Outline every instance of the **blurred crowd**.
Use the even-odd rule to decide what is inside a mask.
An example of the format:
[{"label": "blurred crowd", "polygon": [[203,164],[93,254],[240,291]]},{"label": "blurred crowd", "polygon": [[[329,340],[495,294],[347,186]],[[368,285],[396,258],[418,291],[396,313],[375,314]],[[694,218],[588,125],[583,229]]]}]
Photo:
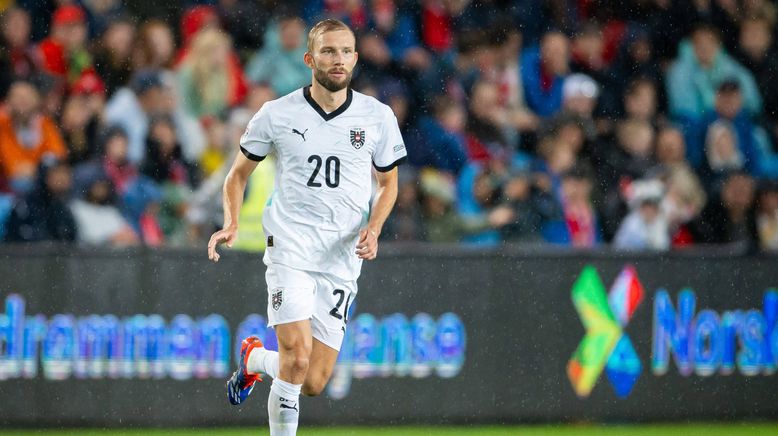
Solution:
[{"label": "blurred crowd", "polygon": [[[460,242],[473,245],[550,244],[580,248],[608,246],[624,250],[669,250],[699,244],[731,244],[750,251],[778,249],[778,59],[776,2],[766,0],[222,0],[164,3],[110,0],[0,0],[0,237],[6,242],[63,241],[97,245],[200,246],[222,224],[221,187],[249,118],[266,102],[310,83],[311,73],[303,62],[308,27],[323,17],[340,18],[356,31],[359,60],[352,84],[355,90],[374,96],[393,108],[406,142],[410,164],[401,166],[398,202],[380,237],[390,241]],[[241,215],[239,248],[264,249],[260,222],[264,205],[273,187],[272,157],[252,174]]]}]

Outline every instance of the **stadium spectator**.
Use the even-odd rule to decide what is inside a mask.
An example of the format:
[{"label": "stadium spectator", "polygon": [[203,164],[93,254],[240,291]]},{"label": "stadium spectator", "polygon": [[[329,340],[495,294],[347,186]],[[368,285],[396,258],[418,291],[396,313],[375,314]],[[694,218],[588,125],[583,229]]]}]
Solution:
[{"label": "stadium spectator", "polygon": [[750,118],[743,110],[742,95],[738,82],[733,80],[726,80],[720,84],[716,93],[715,109],[703,116],[703,126],[705,138],[703,166],[702,170],[711,182],[715,183],[716,175],[723,171],[744,169],[754,176],[760,175],[761,171],[759,159],[759,150],[767,147],[760,147],[757,143],[758,139],[756,129]]},{"label": "stadium spectator", "polygon": [[512,135],[513,126],[509,124],[508,112],[499,103],[499,90],[496,84],[488,81],[480,80],[474,84],[469,101],[466,127],[467,135],[467,148],[469,160],[481,160],[507,153],[516,148],[517,144],[509,142],[509,135],[515,139],[515,135]]},{"label": "stadium spectator", "polygon": [[106,124],[110,126],[119,126],[127,133],[129,140],[129,157],[131,162],[138,164],[146,157],[146,148],[145,143],[149,128],[150,117],[155,114],[164,113],[167,106],[160,72],[156,70],[143,70],[135,73],[128,87],[120,88],[107,103],[104,114]]},{"label": "stadium spectator", "polygon": [[121,246],[134,245],[139,242],[136,233],[121,214],[115,203],[115,192],[109,179],[101,170],[89,176],[89,180],[85,180],[85,197],[75,199],[69,204],[78,230],[77,241],[82,244],[95,245],[108,245]]},{"label": "stadium spectator", "polygon": [[227,34],[217,29],[208,28],[198,32],[191,42],[190,49],[178,67],[178,82],[180,101],[188,114],[198,118],[217,115],[229,107],[233,107],[241,102],[247,91],[247,85],[242,72],[231,68],[230,58],[232,51],[232,44]]},{"label": "stadium spectator", "polygon": [[591,177],[583,167],[573,167],[561,176],[561,203],[567,235],[558,234],[556,239],[549,242],[566,243],[575,248],[591,248],[597,246],[601,241],[597,214],[592,204],[592,194],[593,182]]},{"label": "stadium spectator", "polygon": [[596,132],[594,117],[594,113],[600,93],[600,86],[590,77],[584,74],[579,73],[575,73],[566,78],[563,85],[563,92],[562,109],[558,115],[574,116],[580,120],[588,139],[594,139]]},{"label": "stadium spectator", "polygon": [[576,33],[571,42],[571,60],[570,65],[571,71],[591,77],[598,83],[605,83],[607,79],[607,72],[608,64],[604,56],[605,43],[600,25],[593,21],[583,25]]},{"label": "stadium spectator", "polygon": [[38,167],[44,158],[51,157],[60,159],[66,156],[67,151],[58,128],[53,120],[40,112],[40,95],[33,84],[24,80],[17,80],[12,84],[7,97],[5,110],[0,111],[0,168],[15,192],[24,193],[30,191],[34,186]]},{"label": "stadium spectator", "polygon": [[86,15],[80,7],[72,4],[61,6],[53,13],[51,32],[49,36],[38,44],[38,49],[42,64],[41,65],[42,70],[48,73],[65,79],[68,84],[72,84],[78,80],[83,73],[94,71],[92,56],[87,48],[88,29],[86,23]]},{"label": "stadium spectator", "polygon": [[1,14],[0,21],[0,98],[4,98],[13,78],[29,78],[37,69],[35,48],[30,41],[30,16],[24,9],[16,7],[10,7]]},{"label": "stadium spectator", "polygon": [[205,149],[199,159],[199,167],[202,172],[204,177],[208,177],[222,167],[230,156],[230,148],[228,144],[227,126],[224,120],[217,117],[210,117],[203,120],[204,129],[206,133],[207,140]]},{"label": "stadium spectator", "polygon": [[753,77],[750,72],[725,52],[721,45],[720,31],[710,25],[704,24],[695,28],[691,35],[690,39],[681,43],[678,57],[668,70],[666,80],[670,114],[682,121],[690,123],[698,122],[702,114],[714,109],[716,89],[722,82],[732,79],[737,81],[743,95],[743,106],[749,115],[757,115],[761,113],[761,99]]},{"label": "stadium spectator", "polygon": [[252,51],[264,44],[262,29],[264,29],[271,13],[275,12],[274,8],[264,7],[259,3],[251,0],[219,0],[215,3],[220,23],[225,31],[229,32],[237,50],[242,54]]},{"label": "stadium spectator", "polygon": [[630,25],[617,55],[608,72],[608,78],[603,87],[602,106],[604,113],[614,116],[620,114],[620,105],[622,101],[622,96],[630,92],[630,87],[635,85],[636,81],[643,80],[653,85],[654,93],[662,93],[654,96],[654,102],[651,107],[655,112],[657,103],[665,101],[664,95],[663,74],[655,55],[650,33],[639,24],[635,23]]},{"label": "stadium spectator", "polygon": [[107,23],[107,28],[97,41],[93,49],[95,70],[105,84],[106,90],[106,96],[110,97],[118,89],[127,85],[132,74],[132,65],[131,61],[136,29],[132,21],[126,18],[116,18]]},{"label": "stadium spectator", "polygon": [[93,158],[99,154],[97,143],[98,137],[98,131],[102,126],[102,116],[105,104],[105,90],[102,82],[95,73],[88,73],[81,76],[73,86],[70,96],[66,99],[60,121],[63,136],[68,148],[68,159],[70,164],[74,165]]},{"label": "stadium spectator", "polygon": [[[522,49],[523,35],[516,29],[503,24],[502,27],[497,27],[495,31],[496,44],[498,42],[496,61],[497,62],[494,80],[498,86],[500,104],[507,113],[509,123],[518,131],[515,133],[526,133],[535,132],[539,125],[539,119],[527,106],[521,76],[521,66],[520,62]],[[509,134],[509,142],[516,142]]]},{"label": "stadium spectator", "polygon": [[707,202],[707,196],[699,179],[689,166],[684,163],[675,163],[666,167],[662,179],[665,184],[665,194],[661,204],[662,213],[667,221],[672,247],[687,247],[695,242],[689,226],[690,221],[698,217]]},{"label": "stadium spectator", "polygon": [[664,251],[670,248],[669,224],[660,207],[664,193],[664,188],[660,180],[651,179],[647,180],[638,180],[632,183],[629,201],[631,211],[622,222],[614,238],[614,248],[628,250],[655,250]]},{"label": "stadium spectator", "polygon": [[87,0],[79,2],[85,10],[88,21],[89,34],[91,38],[98,38],[105,33],[113,21],[125,14],[124,7],[125,0],[105,0],[95,1]]},{"label": "stadium spectator", "polygon": [[[490,212],[485,208],[482,213],[464,215],[458,214],[454,211],[455,191],[455,185],[450,175],[431,169],[424,169],[420,175],[420,186],[422,202],[422,212],[424,219],[424,237],[427,242],[459,242],[466,236],[481,233],[487,230],[502,227],[513,219],[511,210],[500,209]],[[489,182],[487,173],[481,173],[484,175],[476,183],[473,189],[478,200],[492,201],[494,194],[493,188]]]},{"label": "stadium spectator", "polygon": [[437,0],[426,0],[421,3],[420,19],[421,39],[425,46],[437,54],[441,54],[453,47],[455,39],[455,35],[453,27],[453,16],[461,12],[455,4],[464,2],[445,2]]},{"label": "stadium spectator", "polygon": [[355,74],[355,78],[359,84],[366,83],[380,83],[402,75],[401,65],[393,60],[387,44],[380,36],[371,32],[369,32],[358,36],[358,41],[359,65],[358,70]]},{"label": "stadium spectator", "polygon": [[775,80],[775,74],[778,69],[778,47],[774,44],[773,33],[775,21],[763,16],[756,16],[745,20],[741,23],[739,37],[739,50],[737,54],[738,60],[751,71],[755,79],[764,103],[764,113],[772,120],[778,119],[778,84]]},{"label": "stadium spectator", "polygon": [[350,0],[346,1],[338,0],[302,0],[303,8],[303,17],[307,23],[314,23],[326,18],[335,18],[347,24],[355,33],[359,33],[367,28],[368,13],[364,0]]},{"label": "stadium spectator", "polygon": [[638,77],[630,82],[626,87],[623,94],[623,109],[624,117],[630,119],[636,119],[652,123],[657,122],[657,116],[659,91],[657,83],[648,78]]},{"label": "stadium spectator", "polygon": [[615,234],[621,221],[628,211],[623,192],[626,185],[631,181],[643,178],[655,164],[653,159],[654,151],[654,130],[651,124],[647,121],[635,119],[628,119],[620,122],[616,128],[616,133],[614,137],[605,137],[593,148],[592,159],[597,181],[596,185],[600,195],[599,208],[602,229],[605,240],[610,240]]},{"label": "stadium spectator", "polygon": [[419,181],[414,171],[411,169],[401,167],[398,176],[398,196],[392,213],[385,223],[381,235],[382,239],[390,241],[401,241],[406,242],[423,240],[424,234],[424,221],[422,215],[420,200]]},{"label": "stadium spectator", "polygon": [[183,243],[186,239],[186,228],[184,221],[188,201],[191,196],[191,187],[196,177],[182,158],[181,146],[177,139],[175,127],[172,117],[161,115],[157,115],[150,121],[149,132],[147,140],[147,148],[148,152],[145,163],[141,169],[141,173],[158,184],[162,191],[161,206],[159,217],[159,223],[168,243],[177,244]]},{"label": "stadium spectator", "polygon": [[536,243],[542,240],[540,232],[542,222],[542,218],[536,208],[532,182],[532,176],[526,168],[513,168],[510,173],[502,188],[500,203],[495,210],[502,208],[507,208],[512,216],[509,222],[499,228],[501,240],[508,243]]},{"label": "stadium spectator", "polygon": [[310,80],[310,68],[300,61],[307,50],[306,41],[307,37],[305,23],[298,16],[286,16],[269,25],[264,35],[264,43],[262,49],[255,52],[246,66],[246,75],[249,80],[255,83],[269,83],[276,95],[284,95],[301,87]]},{"label": "stadium spectator", "polygon": [[422,46],[417,32],[418,26],[414,15],[404,9],[397,10],[395,0],[369,0],[368,7],[367,28],[385,41],[391,57],[395,61],[412,70],[424,70],[430,67],[431,61],[430,55]]},{"label": "stadium spectator", "polygon": [[37,170],[37,177],[34,189],[19,199],[15,204],[7,223],[7,231],[5,237],[6,242],[34,242],[47,241],[74,242],[77,236],[77,229],[75,220],[68,205],[72,182],[71,169],[65,161],[53,159],[44,159]]},{"label": "stadium spectator", "polygon": [[681,165],[685,166],[689,164],[686,159],[686,146],[685,139],[681,131],[676,126],[666,125],[659,129],[656,136],[655,155],[657,163],[668,167],[672,166]]},{"label": "stadium spectator", "polygon": [[562,91],[564,80],[569,73],[570,53],[568,37],[559,32],[552,31],[544,35],[539,46],[529,48],[523,52],[521,61],[522,67],[522,80],[524,87],[524,94],[529,108],[535,113],[543,117],[553,116],[561,108],[563,95]]},{"label": "stadium spectator", "polygon": [[143,23],[138,29],[133,47],[131,62],[133,71],[150,70],[168,70],[172,68],[176,47],[172,29],[164,22],[157,19],[152,19]]},{"label": "stadium spectator", "polygon": [[[119,127],[112,127],[103,132],[100,139],[100,148],[103,154],[98,158],[89,163],[81,164],[84,165],[93,165],[99,168],[106,174],[117,194],[122,197],[130,188],[132,184],[136,182],[139,172],[137,167],[129,161],[129,154],[128,137],[125,131]],[[78,166],[75,173],[79,172]]]},{"label": "stadium spectator", "polygon": [[466,146],[464,132],[466,121],[466,113],[463,107],[446,95],[436,97],[433,107],[433,117],[425,116],[421,118],[417,127],[410,137],[406,139],[410,164],[418,167],[428,166],[457,175],[467,161]]},{"label": "stadium spectator", "polygon": [[736,244],[743,248],[752,248],[756,240],[756,228],[754,220],[753,210],[755,191],[755,183],[753,178],[745,172],[734,172],[724,179],[719,195],[713,198],[704,209],[699,217],[690,224],[690,229],[696,243]]}]

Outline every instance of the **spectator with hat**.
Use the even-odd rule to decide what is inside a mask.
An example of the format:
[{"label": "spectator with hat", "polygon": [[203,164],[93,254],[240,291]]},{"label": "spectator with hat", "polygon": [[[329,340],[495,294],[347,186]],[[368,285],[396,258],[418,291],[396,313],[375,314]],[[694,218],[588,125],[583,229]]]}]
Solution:
[{"label": "spectator with hat", "polygon": [[105,104],[105,89],[101,80],[95,73],[90,72],[81,76],[73,86],[71,93],[66,99],[60,120],[63,136],[69,150],[68,157],[71,165],[75,165],[81,162],[91,159],[99,154],[97,143],[98,132],[102,125],[102,115]]},{"label": "spectator with hat", "polygon": [[653,250],[666,251],[670,246],[669,224],[660,207],[664,194],[664,185],[657,179],[646,179],[633,182],[630,188],[629,198],[630,212],[622,222],[614,238],[614,245],[616,249],[631,250]]},{"label": "spectator with hat", "polygon": [[85,13],[79,6],[72,4],[61,6],[53,13],[50,36],[41,41],[38,47],[42,70],[54,75],[62,77],[70,84],[76,82],[83,72],[93,71],[91,55],[86,47],[88,32]]}]

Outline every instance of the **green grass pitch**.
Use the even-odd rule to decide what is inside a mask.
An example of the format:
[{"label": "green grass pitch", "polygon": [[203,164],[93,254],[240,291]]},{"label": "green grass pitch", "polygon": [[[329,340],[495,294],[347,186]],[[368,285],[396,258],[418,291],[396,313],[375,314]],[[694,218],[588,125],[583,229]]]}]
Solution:
[{"label": "green grass pitch", "polygon": [[[723,424],[711,423],[705,424],[615,425],[512,426],[413,427],[407,426],[389,427],[304,427],[297,433],[301,436],[388,436],[392,435],[405,436],[449,436],[466,435],[489,436],[527,435],[534,436],[579,436],[622,435],[633,436],[658,435],[703,436],[758,435],[778,435],[778,423],[761,423]],[[47,434],[63,436],[89,435],[120,436],[168,436],[210,435],[217,436],[260,435],[269,434],[265,427],[258,428],[208,429],[150,429],[128,430],[101,430],[89,429],[67,430],[0,430],[0,436]]]}]

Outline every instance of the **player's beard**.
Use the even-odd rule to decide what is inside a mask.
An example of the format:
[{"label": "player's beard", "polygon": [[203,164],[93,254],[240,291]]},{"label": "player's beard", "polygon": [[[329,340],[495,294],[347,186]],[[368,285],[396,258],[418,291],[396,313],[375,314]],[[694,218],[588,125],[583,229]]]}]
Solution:
[{"label": "player's beard", "polygon": [[347,87],[350,83],[352,76],[352,72],[343,69],[346,73],[346,75],[341,82],[337,82],[330,79],[326,71],[325,71],[317,67],[314,70],[314,77],[316,81],[326,89],[331,92],[336,92],[341,90]]}]

